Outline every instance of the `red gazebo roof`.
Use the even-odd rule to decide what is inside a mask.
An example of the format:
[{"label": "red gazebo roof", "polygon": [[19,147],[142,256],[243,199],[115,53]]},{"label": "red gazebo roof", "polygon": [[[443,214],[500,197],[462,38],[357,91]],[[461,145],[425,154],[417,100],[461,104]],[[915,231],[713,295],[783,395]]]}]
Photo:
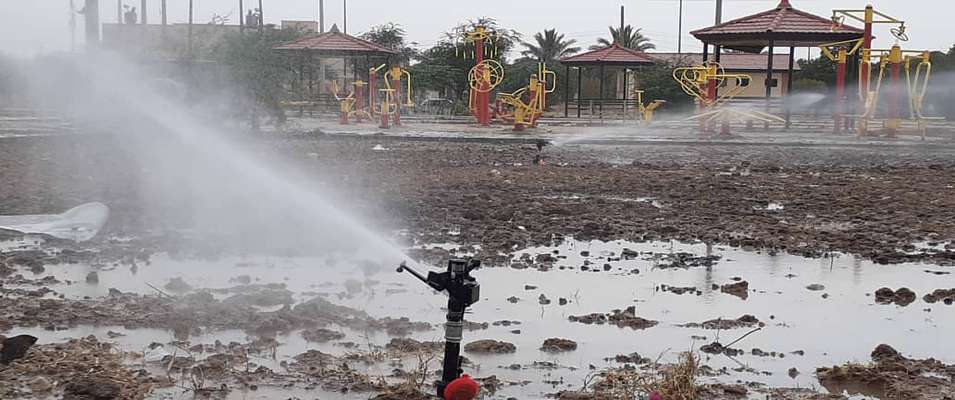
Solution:
[{"label": "red gazebo roof", "polygon": [[362,39],[342,33],[338,30],[337,26],[333,26],[331,30],[327,32],[302,38],[292,42],[273,47],[273,50],[286,51],[294,51],[311,52],[317,55],[344,56],[355,56],[364,55],[379,56],[398,55],[396,51]]},{"label": "red gazebo roof", "polygon": [[772,41],[778,46],[813,47],[822,44],[862,38],[864,31],[858,28],[841,24],[836,26],[831,19],[819,16],[794,8],[788,0],[781,0],[776,8],[690,32],[693,36],[705,43],[751,52],[759,52]]},{"label": "red gazebo roof", "polygon": [[615,43],[610,46],[576,55],[563,58],[560,61],[565,64],[578,65],[593,65],[634,66],[655,64],[656,60],[647,54],[640,51],[626,48]]}]

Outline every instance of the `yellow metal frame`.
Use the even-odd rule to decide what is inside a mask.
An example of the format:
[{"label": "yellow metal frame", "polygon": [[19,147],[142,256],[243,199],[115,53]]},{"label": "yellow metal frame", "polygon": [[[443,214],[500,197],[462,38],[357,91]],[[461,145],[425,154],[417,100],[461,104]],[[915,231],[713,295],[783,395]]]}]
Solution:
[{"label": "yellow metal frame", "polygon": [[[479,93],[488,93],[498,86],[503,81],[505,72],[502,64],[495,60],[491,59],[487,59],[471,68],[468,74],[468,78],[470,90],[469,95],[469,109],[473,109],[476,96]],[[482,89],[482,82],[487,84],[486,89]]]},{"label": "yellow metal frame", "polygon": [[647,123],[652,122],[655,110],[662,106],[667,101],[657,99],[644,105],[643,98],[643,94],[646,92],[642,90],[637,90],[633,92],[636,96],[638,109],[641,120]]},{"label": "yellow metal frame", "polygon": [[[531,124],[533,120],[542,115],[546,107],[546,94],[552,93],[556,91],[557,83],[557,77],[556,72],[547,69],[545,63],[539,63],[537,73],[532,75],[528,86],[526,86],[512,93],[499,93],[497,99],[504,103],[514,107],[513,114],[515,125],[527,125]],[[523,102],[522,97],[530,88],[534,88],[535,96],[526,103]],[[548,82],[551,86],[548,88]]]},{"label": "yellow metal frame", "polygon": [[[674,68],[672,76],[680,84],[683,91],[695,99],[706,108],[714,108],[737,96],[748,88],[752,80],[751,76],[746,74],[727,74],[718,63],[709,63],[708,65]],[[721,91],[718,99],[709,99],[706,91],[710,80],[715,80],[718,87],[722,85],[728,79],[736,79],[737,85],[733,89]]]},{"label": "yellow metal frame", "polygon": [[354,89],[350,90],[347,96],[343,97],[339,96],[340,89],[338,85],[337,81],[333,81],[330,90],[336,99],[340,104],[340,112],[349,116],[351,116],[354,114],[353,110],[356,100],[354,97],[355,93]]},{"label": "yellow metal frame", "polygon": [[[385,75],[385,89],[395,89],[391,87],[391,82],[395,80],[400,80],[401,76],[405,76],[407,81],[406,90],[406,96],[407,102],[402,106],[413,108],[415,105],[413,101],[412,74],[408,70],[395,66],[394,65]],[[393,100],[397,102],[397,99]]]}]

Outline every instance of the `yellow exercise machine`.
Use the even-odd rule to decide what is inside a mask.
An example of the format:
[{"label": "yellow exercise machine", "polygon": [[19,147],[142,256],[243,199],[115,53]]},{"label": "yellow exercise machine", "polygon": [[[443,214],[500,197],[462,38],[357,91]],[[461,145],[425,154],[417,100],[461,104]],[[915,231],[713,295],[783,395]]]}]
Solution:
[{"label": "yellow exercise machine", "polygon": [[524,131],[527,126],[536,127],[537,122],[547,107],[547,94],[552,93],[556,90],[557,80],[556,73],[547,69],[545,63],[538,63],[537,73],[531,75],[528,85],[512,93],[499,93],[496,99],[494,113],[495,118],[505,121],[513,121],[515,131]]},{"label": "yellow exercise machine", "polygon": [[[723,106],[728,102],[746,90],[752,81],[751,75],[726,73],[718,63],[710,62],[703,65],[687,67],[681,67],[673,69],[673,77],[680,85],[684,92],[695,99],[699,107],[699,113],[687,119],[700,121],[703,131],[709,131],[710,124],[717,121],[721,122],[721,135],[729,135],[729,123],[734,120],[742,120],[749,122],[754,120],[761,121],[767,124],[771,122],[785,123],[784,119],[769,113],[751,109],[747,110]],[[734,80],[736,85],[718,93],[717,88],[723,86],[728,86],[729,80]]]}]

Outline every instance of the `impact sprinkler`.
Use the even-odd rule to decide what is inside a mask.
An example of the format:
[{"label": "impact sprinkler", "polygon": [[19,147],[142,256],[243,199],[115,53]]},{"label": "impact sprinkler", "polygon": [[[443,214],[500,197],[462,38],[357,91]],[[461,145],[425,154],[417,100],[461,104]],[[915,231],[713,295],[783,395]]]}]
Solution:
[{"label": "impact sprinkler", "polygon": [[426,277],[409,267],[403,262],[396,268],[399,273],[407,271],[433,289],[439,291],[446,291],[448,295],[448,302],[445,329],[445,336],[446,342],[442,376],[441,380],[435,383],[437,396],[446,400],[470,400],[476,398],[479,391],[477,383],[466,374],[462,375],[460,351],[463,332],[464,314],[467,308],[478,301],[480,297],[480,286],[470,274],[472,270],[480,267],[480,260],[470,259],[452,259],[448,261],[447,271],[438,273],[430,270]]}]

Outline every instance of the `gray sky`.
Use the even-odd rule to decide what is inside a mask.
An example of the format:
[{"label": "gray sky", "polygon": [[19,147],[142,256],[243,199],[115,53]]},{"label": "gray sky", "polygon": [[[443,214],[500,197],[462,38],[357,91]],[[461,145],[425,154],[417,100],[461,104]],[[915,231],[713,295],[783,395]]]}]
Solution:
[{"label": "gray sky", "polygon": [[[403,4],[395,0],[348,0],[348,29],[350,33],[362,32],[374,25],[390,22],[400,23],[407,32],[409,40],[426,47],[434,44],[440,34],[461,21],[482,16],[496,17],[503,25],[524,33],[526,38],[543,29],[556,28],[585,47],[593,44],[598,37],[606,36],[607,25],[617,25],[620,4],[627,6],[626,22],[640,27],[657,45],[658,51],[676,51],[678,35],[678,0],[492,0],[474,1],[448,0],[407,0]],[[2,0],[4,6],[0,14],[0,53],[27,56],[43,52],[69,49],[69,0]],[[879,11],[907,20],[911,39],[906,48],[949,49],[955,42],[955,30],[951,21],[955,6],[951,0],[880,0],[875,2]],[[318,0],[263,0],[266,23],[278,23],[282,20],[317,20]],[[714,22],[715,0],[684,0],[683,51],[701,51],[701,45],[685,32],[710,25]],[[193,0],[196,5],[196,22],[208,22],[214,14],[231,15],[233,24],[239,15],[238,0]],[[824,16],[830,16],[832,8],[864,8],[866,0],[790,0],[795,7]],[[779,0],[725,0],[724,21],[774,7]],[[188,0],[166,0],[170,22],[187,21]],[[342,0],[326,0],[326,26],[342,22]],[[102,22],[116,22],[116,0],[100,0]],[[149,21],[159,22],[160,0],[148,0]],[[875,32],[881,39],[875,47],[885,47],[891,44],[886,27],[881,27]],[[77,18],[77,38],[82,43],[83,18]],[[140,0],[123,0],[128,4],[140,8]],[[244,0],[247,9],[257,0]],[[83,6],[85,0],[75,0],[78,9]]]}]

